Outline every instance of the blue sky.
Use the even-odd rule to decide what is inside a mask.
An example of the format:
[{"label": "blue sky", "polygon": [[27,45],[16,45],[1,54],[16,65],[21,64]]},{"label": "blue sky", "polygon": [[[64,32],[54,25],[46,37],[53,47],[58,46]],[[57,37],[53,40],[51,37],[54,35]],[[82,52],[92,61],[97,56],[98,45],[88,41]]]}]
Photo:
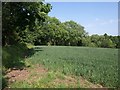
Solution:
[{"label": "blue sky", "polygon": [[118,3],[116,2],[49,2],[53,7],[50,13],[48,14],[49,16],[58,18],[61,22],[72,20],[80,24],[85,27],[85,30],[90,34],[88,35],[94,34],[98,34],[102,35],[102,34],[106,33],[110,35],[118,35]]}]

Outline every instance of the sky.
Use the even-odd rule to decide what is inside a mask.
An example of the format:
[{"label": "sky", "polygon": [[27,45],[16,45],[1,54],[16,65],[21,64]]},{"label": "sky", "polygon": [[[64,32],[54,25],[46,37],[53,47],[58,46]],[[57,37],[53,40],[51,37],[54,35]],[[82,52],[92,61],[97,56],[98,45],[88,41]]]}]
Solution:
[{"label": "sky", "polygon": [[58,18],[61,22],[69,21],[72,20],[85,27],[85,31],[89,33],[89,35],[95,34],[104,35],[102,34],[107,33],[109,35],[118,35],[118,3],[116,2],[48,2],[52,5],[52,9],[50,13],[49,11],[49,16]]}]

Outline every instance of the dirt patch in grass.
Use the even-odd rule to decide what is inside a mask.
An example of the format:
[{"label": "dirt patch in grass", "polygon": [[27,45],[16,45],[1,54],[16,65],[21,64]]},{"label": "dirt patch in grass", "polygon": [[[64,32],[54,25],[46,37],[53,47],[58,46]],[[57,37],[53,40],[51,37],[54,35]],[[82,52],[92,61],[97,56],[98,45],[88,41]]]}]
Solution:
[{"label": "dirt patch in grass", "polygon": [[[41,65],[37,65],[32,68],[28,67],[30,68],[26,68],[22,70],[12,70],[8,72],[5,76],[8,80],[8,83],[9,85],[14,82],[15,83],[17,81],[26,81],[30,84],[31,84],[35,83],[38,79],[46,78],[44,77],[46,76],[51,73],[49,72],[51,71],[49,71],[45,68],[43,68],[45,67]],[[102,86],[98,84],[94,84],[88,81],[82,77],[70,76],[66,76],[62,74],[60,76],[60,73],[57,73],[57,75],[55,71],[55,79],[48,83],[49,86],[50,84],[51,88],[54,88],[54,86],[64,85],[67,87],[71,87],[76,88],[78,87],[83,88],[102,88]],[[45,86],[47,87],[47,83]],[[52,84],[53,86],[51,86]]]},{"label": "dirt patch in grass", "polygon": [[9,84],[14,82],[17,81],[22,81],[27,80],[25,81],[29,80],[32,81],[36,79],[42,75],[43,75],[48,72],[47,71],[47,70],[41,66],[39,65],[37,65],[33,68],[27,68],[20,70],[14,69],[16,70],[10,70],[5,76],[8,80],[8,82]]},{"label": "dirt patch in grass", "polygon": [[59,86],[60,85],[62,84],[66,86],[66,87],[70,87],[68,86],[72,87],[70,86],[74,87],[74,88],[78,86],[76,86],[77,84],[77,80],[76,79],[69,76],[65,76],[65,78],[63,79],[57,78],[52,82],[50,83],[53,83],[55,86],[55,84]]},{"label": "dirt patch in grass", "polygon": [[82,77],[79,77],[79,79],[81,87],[86,88],[102,88],[103,86],[98,84],[94,84],[88,81]]},{"label": "dirt patch in grass", "polygon": [[4,76],[8,78],[8,82],[11,83],[16,81],[17,80],[26,80],[29,74],[29,72],[30,71],[26,70],[22,69],[24,70],[13,70],[6,74],[8,75]]},{"label": "dirt patch in grass", "polygon": [[58,84],[63,84],[68,87],[71,86],[73,88],[79,87],[82,88],[102,88],[104,87],[98,84],[94,84],[88,81],[82,77],[77,78],[79,77],[65,76],[65,78],[63,79],[56,78],[53,82],[55,84],[60,85]]}]

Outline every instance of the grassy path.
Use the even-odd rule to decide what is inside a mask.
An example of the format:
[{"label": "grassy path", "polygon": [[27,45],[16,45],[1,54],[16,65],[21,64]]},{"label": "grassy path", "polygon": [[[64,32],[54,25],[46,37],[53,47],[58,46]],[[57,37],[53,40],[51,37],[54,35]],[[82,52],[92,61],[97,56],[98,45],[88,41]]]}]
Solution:
[{"label": "grassy path", "polygon": [[85,79],[81,77],[71,76],[65,75],[59,72],[55,72],[50,70],[45,69],[44,67],[40,65],[36,65],[36,66],[28,68],[26,68],[22,70],[11,70],[11,71],[7,73],[5,77],[9,78],[8,83],[9,83],[8,86],[10,88],[87,88],[85,87],[90,88],[99,88],[103,87],[101,85],[97,85],[93,84]]}]

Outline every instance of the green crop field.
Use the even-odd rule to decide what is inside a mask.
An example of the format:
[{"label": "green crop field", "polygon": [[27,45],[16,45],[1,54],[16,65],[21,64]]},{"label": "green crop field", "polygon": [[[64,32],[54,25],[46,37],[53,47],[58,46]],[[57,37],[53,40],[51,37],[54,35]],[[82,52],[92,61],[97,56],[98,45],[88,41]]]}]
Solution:
[{"label": "green crop field", "polygon": [[89,81],[95,84],[99,84],[105,87],[114,87],[118,86],[118,53],[118,49],[100,48],[79,47],[64,46],[38,46],[34,47],[35,52],[36,51],[34,55],[26,59],[29,63],[35,64],[39,64],[43,65],[49,70],[57,71],[61,72],[65,75],[70,75],[81,76],[88,80]]}]

